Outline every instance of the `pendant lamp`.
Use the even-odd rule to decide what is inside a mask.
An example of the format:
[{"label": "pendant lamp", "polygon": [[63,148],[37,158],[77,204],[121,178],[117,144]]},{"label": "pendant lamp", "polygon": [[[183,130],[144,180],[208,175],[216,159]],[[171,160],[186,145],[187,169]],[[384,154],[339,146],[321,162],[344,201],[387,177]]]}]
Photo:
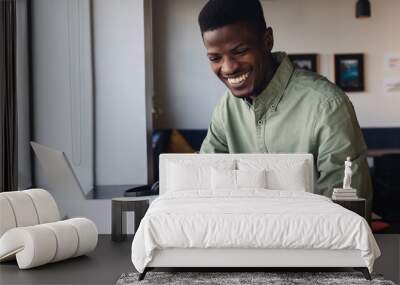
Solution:
[{"label": "pendant lamp", "polygon": [[369,0],[358,0],[356,4],[356,18],[366,18],[371,16],[371,6]]}]

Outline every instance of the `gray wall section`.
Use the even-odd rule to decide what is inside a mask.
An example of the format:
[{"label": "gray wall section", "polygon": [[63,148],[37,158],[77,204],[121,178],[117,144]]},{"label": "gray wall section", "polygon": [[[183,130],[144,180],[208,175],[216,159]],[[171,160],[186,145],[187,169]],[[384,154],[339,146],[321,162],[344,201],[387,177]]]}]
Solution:
[{"label": "gray wall section", "polygon": [[[152,85],[151,70],[145,68],[146,62],[151,64],[151,35],[145,35],[145,9],[151,9],[149,5],[144,6],[144,0],[120,0],[116,1],[102,0],[92,1],[92,11],[88,0],[36,0],[32,2],[33,58],[33,102],[34,140],[40,143],[65,152],[69,158],[80,182],[85,189],[90,189],[95,185],[115,185],[147,183],[148,177],[147,143],[151,132],[151,107]],[[66,193],[60,189],[52,189],[37,160],[35,164],[37,186],[50,190],[53,194],[62,211],[70,217],[83,216],[90,218],[97,224],[100,233],[111,233],[111,200],[85,200],[80,192]]]},{"label": "gray wall section", "polygon": [[96,159],[96,184],[103,185],[147,184],[148,179],[147,166],[148,162],[147,153],[147,131],[149,119],[146,114],[146,97],[144,11],[143,0],[120,0],[116,1],[102,0],[95,0],[93,5],[95,76],[95,88],[96,92],[95,107],[96,136],[95,134],[96,149],[95,153]]},{"label": "gray wall section", "polygon": [[17,76],[16,80],[17,94],[18,122],[18,189],[26,189],[32,186],[31,171],[30,146],[29,147],[30,135],[30,130],[29,91],[28,55],[27,8],[27,0],[16,0],[16,14],[17,18],[16,25],[17,32],[16,51],[17,59],[16,67]]},{"label": "gray wall section", "polygon": [[[32,25],[33,94],[33,116],[34,140],[40,143],[65,152],[69,158],[77,176],[85,189],[93,189],[93,101],[91,66],[89,1],[85,0],[56,1],[50,0],[34,0],[32,4]],[[96,223],[101,233],[106,233],[110,231],[110,211],[109,201],[86,201],[81,193],[76,193],[71,189],[59,189],[55,186],[50,185],[49,179],[45,177],[39,163],[35,159],[36,186],[49,190],[53,195],[62,213],[70,217],[82,216],[90,218]]]},{"label": "gray wall section", "polygon": [[207,127],[214,107],[225,90],[223,85],[211,71],[203,44],[200,31],[197,22],[197,15],[206,2],[205,0],[192,1],[182,0],[154,1],[154,67],[155,99],[155,109],[159,111],[155,121],[155,128],[186,128],[194,129]]},{"label": "gray wall section", "polygon": [[[93,97],[92,86],[90,36],[90,8],[88,0],[73,0],[65,1],[37,0],[32,2],[33,60],[33,116],[34,140],[43,144],[65,152],[70,159],[74,169],[84,189],[93,189]],[[46,185],[46,180],[40,168],[36,163],[37,185]]]}]

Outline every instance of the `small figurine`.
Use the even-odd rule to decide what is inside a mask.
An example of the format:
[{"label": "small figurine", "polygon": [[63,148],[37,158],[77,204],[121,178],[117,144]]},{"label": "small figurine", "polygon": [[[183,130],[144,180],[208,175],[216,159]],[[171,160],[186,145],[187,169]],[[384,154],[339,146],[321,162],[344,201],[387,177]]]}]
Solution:
[{"label": "small figurine", "polygon": [[351,170],[352,163],[349,156],[347,158],[344,164],[345,164],[344,178],[343,181],[343,189],[352,189],[351,185],[352,173],[352,168]]}]

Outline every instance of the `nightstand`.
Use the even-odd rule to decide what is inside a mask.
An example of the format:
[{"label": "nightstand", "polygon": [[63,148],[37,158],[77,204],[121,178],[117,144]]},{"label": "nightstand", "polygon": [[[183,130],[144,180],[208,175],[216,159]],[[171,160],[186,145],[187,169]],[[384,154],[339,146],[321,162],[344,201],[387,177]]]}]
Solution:
[{"label": "nightstand", "polygon": [[334,200],[332,199],[333,202],[338,204],[345,208],[354,212],[366,219],[366,200],[362,198],[355,198],[357,199],[345,200]]},{"label": "nightstand", "polygon": [[127,197],[113,198],[111,202],[112,204],[112,232],[111,236],[113,241],[122,241],[126,239],[126,212],[134,211],[135,217],[135,233],[138,228],[141,220],[144,216],[150,204],[157,196],[139,196],[137,197]]}]

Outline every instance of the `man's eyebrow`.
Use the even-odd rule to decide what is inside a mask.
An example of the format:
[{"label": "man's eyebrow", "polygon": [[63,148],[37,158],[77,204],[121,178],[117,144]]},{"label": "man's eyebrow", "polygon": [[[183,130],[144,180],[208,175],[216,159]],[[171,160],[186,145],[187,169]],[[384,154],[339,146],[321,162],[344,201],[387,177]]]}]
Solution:
[{"label": "man's eyebrow", "polygon": [[211,56],[209,55],[214,56],[219,54],[215,52],[207,52],[207,56]]},{"label": "man's eyebrow", "polygon": [[246,44],[242,43],[240,43],[238,44],[231,49],[229,50],[233,51],[243,46],[246,46]]},{"label": "man's eyebrow", "polygon": [[[229,50],[232,51],[233,51],[239,48],[247,46],[245,43],[240,43],[234,46],[234,47]],[[219,55],[219,53],[217,52],[207,52],[207,56],[214,55]]]}]

